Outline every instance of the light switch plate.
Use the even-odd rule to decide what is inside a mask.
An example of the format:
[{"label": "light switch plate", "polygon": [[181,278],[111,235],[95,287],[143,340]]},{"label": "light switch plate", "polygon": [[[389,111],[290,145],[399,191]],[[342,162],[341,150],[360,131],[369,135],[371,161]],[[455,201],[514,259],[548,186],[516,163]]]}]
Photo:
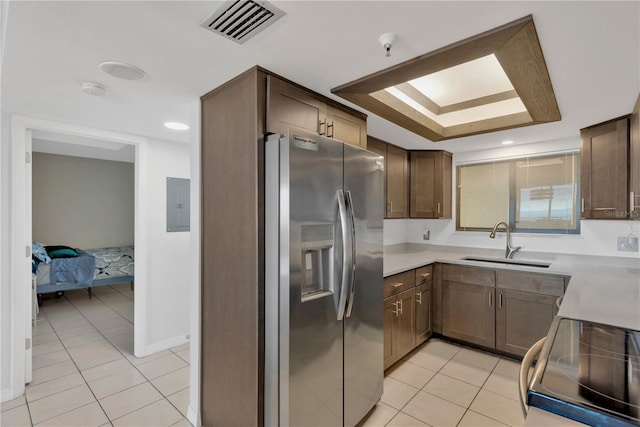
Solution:
[{"label": "light switch plate", "polygon": [[638,252],[638,237],[622,236],[617,236],[617,250],[620,251]]}]

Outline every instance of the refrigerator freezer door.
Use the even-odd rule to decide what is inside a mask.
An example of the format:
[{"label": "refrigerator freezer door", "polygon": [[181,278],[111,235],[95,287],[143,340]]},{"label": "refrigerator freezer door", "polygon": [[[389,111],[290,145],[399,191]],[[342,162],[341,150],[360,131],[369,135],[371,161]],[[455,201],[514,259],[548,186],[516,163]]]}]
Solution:
[{"label": "refrigerator freezer door", "polygon": [[381,397],[383,377],[382,289],[383,159],[366,151],[315,135],[295,132],[287,138],[269,137],[265,154],[265,425],[296,426],[355,426]]},{"label": "refrigerator freezer door", "polygon": [[344,331],[344,409],[344,426],[355,426],[381,398],[383,386],[383,281],[383,219],[384,211],[383,188],[384,162],[382,157],[355,147],[344,145],[344,191],[349,192],[353,209],[356,255],[356,262],[354,287],[351,291],[352,298],[348,303],[349,313],[345,316]]},{"label": "refrigerator freezer door", "polygon": [[[289,176],[280,178],[289,182],[289,192],[280,196],[289,198],[289,283],[281,283],[281,293],[289,294],[289,338],[286,354],[281,350],[281,357],[288,357],[288,421],[280,420],[280,425],[303,426],[338,426],[343,424],[343,322],[338,320],[339,302],[343,268],[342,232],[338,218],[338,196],[343,180],[343,144],[316,136],[291,134],[287,143],[289,159]],[[311,276],[309,263],[302,261],[311,257],[314,251],[324,251],[324,256],[318,256],[319,262],[311,267],[321,273],[314,275],[322,278],[316,285],[316,290],[306,290],[303,286],[305,276]],[[288,214],[281,211],[281,217]]]}]

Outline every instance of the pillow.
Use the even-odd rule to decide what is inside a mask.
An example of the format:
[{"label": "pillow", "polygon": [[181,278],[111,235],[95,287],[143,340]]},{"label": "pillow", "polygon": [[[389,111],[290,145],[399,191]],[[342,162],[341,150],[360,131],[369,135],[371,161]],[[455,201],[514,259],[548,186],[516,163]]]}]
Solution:
[{"label": "pillow", "polygon": [[59,258],[66,258],[77,257],[78,255],[77,251],[71,247],[65,246],[46,246],[46,250],[48,254],[52,259]]},{"label": "pillow", "polygon": [[44,264],[48,264],[52,261],[50,257],[47,253],[47,251],[44,246],[40,243],[33,241],[32,244],[32,256],[39,260],[40,261],[46,263]]}]

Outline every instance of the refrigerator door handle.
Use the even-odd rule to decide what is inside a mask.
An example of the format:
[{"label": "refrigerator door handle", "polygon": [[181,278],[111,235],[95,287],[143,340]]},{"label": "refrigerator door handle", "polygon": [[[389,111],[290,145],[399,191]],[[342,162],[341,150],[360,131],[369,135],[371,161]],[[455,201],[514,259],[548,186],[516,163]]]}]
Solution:
[{"label": "refrigerator door handle", "polygon": [[356,244],[355,221],[353,202],[350,191],[346,191],[345,195],[347,203],[347,207],[349,215],[351,238],[351,259],[350,268],[351,270],[349,288],[349,296],[346,313],[346,317],[350,317],[352,310],[354,301],[356,280],[355,282],[356,270]]},{"label": "refrigerator door handle", "polygon": [[352,232],[348,218],[347,204],[344,192],[339,189],[337,194],[342,238],[343,251],[342,262],[342,278],[340,288],[340,296],[339,298],[337,320],[342,320],[344,317],[346,309],[348,293],[348,285],[351,274],[350,269],[352,254],[352,247],[351,240]]}]

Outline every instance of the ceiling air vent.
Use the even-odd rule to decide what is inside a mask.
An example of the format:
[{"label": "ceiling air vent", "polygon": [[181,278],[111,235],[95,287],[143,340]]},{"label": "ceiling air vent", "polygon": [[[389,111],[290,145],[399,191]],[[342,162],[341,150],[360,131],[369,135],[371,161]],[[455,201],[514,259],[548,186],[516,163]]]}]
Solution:
[{"label": "ceiling air vent", "polygon": [[240,44],[242,44],[285,15],[285,12],[266,1],[240,0],[231,0],[224,3],[219,9],[215,11],[199,25],[226,38],[230,39]]}]

